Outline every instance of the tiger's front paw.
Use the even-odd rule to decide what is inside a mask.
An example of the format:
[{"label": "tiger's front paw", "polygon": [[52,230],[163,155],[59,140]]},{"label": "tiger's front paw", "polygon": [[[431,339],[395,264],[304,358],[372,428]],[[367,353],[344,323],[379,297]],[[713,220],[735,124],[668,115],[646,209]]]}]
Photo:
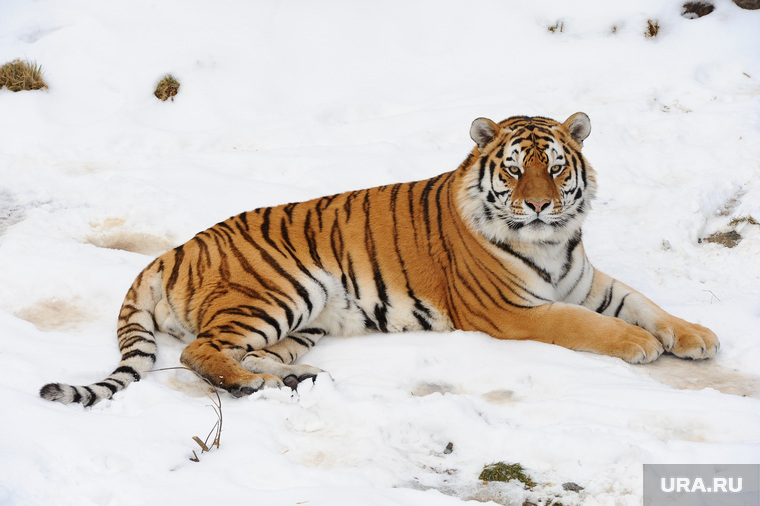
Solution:
[{"label": "tiger's front paw", "polygon": [[720,348],[720,344],[716,335],[709,329],[700,325],[688,322],[672,316],[666,321],[659,323],[655,334],[663,344],[665,350],[681,358],[702,359],[714,358]]},{"label": "tiger's front paw", "polygon": [[663,352],[664,348],[658,339],[644,329],[631,325],[626,324],[625,333],[615,339],[610,348],[604,353],[618,357],[632,364],[642,364],[651,362],[658,358]]}]

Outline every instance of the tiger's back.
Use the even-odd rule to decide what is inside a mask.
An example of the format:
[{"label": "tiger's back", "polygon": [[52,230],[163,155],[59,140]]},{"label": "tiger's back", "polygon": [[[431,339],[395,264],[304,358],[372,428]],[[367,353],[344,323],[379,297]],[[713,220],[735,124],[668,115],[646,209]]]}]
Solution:
[{"label": "tiger's back", "polygon": [[618,356],[634,363],[654,360],[665,348],[696,359],[714,356],[718,342],[710,331],[670,316],[635,291],[592,268],[581,243],[581,225],[595,191],[594,173],[579,151],[590,129],[587,116],[579,112],[562,124],[545,118],[514,117],[497,124],[481,118],[475,121],[470,132],[477,145],[459,168],[428,180],[384,186],[247,212],[225,220],[155,260],[138,276],[127,295],[120,314],[118,336],[123,359],[112,375],[98,383],[84,387],[54,384],[44,386],[40,395],[51,400],[92,405],[145,376],[155,361],[155,331],[163,331],[190,342],[182,354],[182,362],[213,383],[239,396],[266,386],[295,385],[322,372],[314,367],[293,363],[326,335],[354,335],[370,331],[391,332],[410,330],[478,330],[502,339],[536,339],[578,349]]},{"label": "tiger's back", "polygon": [[[187,243],[163,256],[164,288],[173,316],[187,332],[202,337],[228,315],[238,316],[242,308],[255,301],[267,316],[259,315],[256,329],[264,333],[267,344],[273,344],[293,332],[308,327],[320,328],[328,334],[348,335],[371,331],[390,332],[408,330],[448,330],[452,325],[439,309],[442,305],[441,292],[443,281],[430,277],[430,268],[439,248],[425,239],[429,234],[424,216],[438,214],[423,194],[425,185],[435,186],[436,179],[417,183],[406,183],[363,190],[297,203],[258,209],[235,216],[197,235]],[[228,325],[242,325],[241,319],[232,317]]]}]

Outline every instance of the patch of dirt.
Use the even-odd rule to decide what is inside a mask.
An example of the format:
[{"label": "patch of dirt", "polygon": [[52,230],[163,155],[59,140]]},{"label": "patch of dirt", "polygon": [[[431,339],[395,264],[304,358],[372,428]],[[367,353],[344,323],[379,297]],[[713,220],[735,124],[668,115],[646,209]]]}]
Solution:
[{"label": "patch of dirt", "polygon": [[86,237],[86,242],[97,247],[120,250],[152,256],[157,256],[174,247],[173,243],[167,239],[151,234],[131,231],[124,228],[125,220],[120,218],[109,218],[100,223],[93,225],[94,233]]},{"label": "patch of dirt", "polygon": [[718,364],[710,360],[701,361],[682,359],[672,356],[662,356],[654,362],[645,365],[635,366],[637,370],[654,379],[674,388],[681,389],[700,390],[706,388],[712,388],[726,394],[736,395],[746,397],[760,398],[760,377],[743,373]]},{"label": "patch of dirt", "polygon": [[514,391],[503,389],[505,390],[493,390],[486,393],[482,396],[485,400],[491,403],[496,404],[503,404],[507,403],[516,402],[518,399]]},{"label": "patch of dirt", "polygon": [[37,328],[44,331],[57,330],[61,331],[70,330],[82,323],[92,320],[92,314],[87,312],[77,300],[71,301],[62,300],[54,298],[39,300],[31,306],[22,309],[16,312],[16,316],[29,322],[34,324]]},{"label": "patch of dirt", "polygon": [[697,241],[700,243],[704,242],[720,244],[728,248],[733,248],[737,246],[742,239],[741,234],[734,230],[730,230],[726,232],[716,232],[705,238],[701,238]]},{"label": "patch of dirt", "polygon": [[411,395],[421,397],[437,393],[445,394],[446,393],[459,393],[458,389],[452,385],[425,382],[417,384],[412,390]]}]

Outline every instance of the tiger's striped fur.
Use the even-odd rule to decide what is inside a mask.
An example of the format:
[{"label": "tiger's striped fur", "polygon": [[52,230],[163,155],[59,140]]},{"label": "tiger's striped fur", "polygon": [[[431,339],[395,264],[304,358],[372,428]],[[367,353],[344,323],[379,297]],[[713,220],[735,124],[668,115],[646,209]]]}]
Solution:
[{"label": "tiger's striped fur", "polygon": [[180,361],[212,382],[239,397],[267,386],[295,385],[322,372],[314,367],[293,363],[326,335],[422,330],[441,331],[456,329],[484,332],[501,339],[531,339],[618,357],[635,364],[652,361],[664,351],[696,359],[714,357],[720,344],[709,329],[673,317],[634,290],[593,268],[586,256],[581,239],[581,226],[596,188],[595,173],[580,151],[591,129],[587,115],[578,112],[563,123],[540,117],[512,117],[498,124],[483,118],[474,121],[470,133],[477,145],[459,168],[428,180],[395,184],[246,212],[223,221],[155,260],[137,277],[127,295],[119,316],[118,340],[123,359],[109,377],[90,386],[46,385],[40,392],[45,399],[91,406],[147,375],[156,358],[155,331],[162,331],[189,342]]}]

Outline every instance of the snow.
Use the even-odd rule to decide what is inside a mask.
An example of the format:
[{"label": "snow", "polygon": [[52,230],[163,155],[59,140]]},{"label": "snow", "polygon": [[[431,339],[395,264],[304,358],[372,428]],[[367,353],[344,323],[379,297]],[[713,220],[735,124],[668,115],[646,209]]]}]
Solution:
[{"label": "snow", "polygon": [[[385,1],[112,0],[4,0],[0,17],[0,63],[24,57],[43,66],[49,90],[16,93],[0,90],[0,491],[2,506],[251,503],[271,505],[456,505],[472,499],[519,505],[525,501],[593,505],[640,505],[643,463],[760,463],[760,226],[742,222],[736,228],[745,238],[733,249],[697,240],[730,228],[731,219],[760,215],[760,11],[742,11],[728,0],[716,0],[714,13],[693,21],[680,16],[681,2],[399,0]],[[127,287],[152,257],[224,218],[245,210],[386,183],[426,178],[456,168],[472,147],[468,126],[478,116],[545,115],[561,121],[580,109],[591,117],[592,132],[583,151],[599,173],[600,193],[583,234],[586,248],[595,266],[638,289],[672,313],[712,328],[723,346],[714,362],[693,362],[664,357],[646,367],[539,343],[503,342],[475,333],[377,335],[324,339],[303,361],[331,373],[297,391],[267,390],[237,400],[223,392],[221,446],[203,454],[191,437],[205,438],[217,420],[203,384],[187,371],[159,371],[91,410],[43,401],[36,392],[46,382],[89,383],[104,378],[118,361],[116,317]],[[477,479],[484,464],[520,462],[540,486],[529,492],[515,483],[485,485]],[[172,73],[182,83],[176,101],[161,103],[151,93],[164,73]],[[162,336],[158,367],[176,367],[182,344]],[[659,36],[644,38],[647,19],[658,20]],[[562,490],[565,481],[583,486],[581,493]]]}]

